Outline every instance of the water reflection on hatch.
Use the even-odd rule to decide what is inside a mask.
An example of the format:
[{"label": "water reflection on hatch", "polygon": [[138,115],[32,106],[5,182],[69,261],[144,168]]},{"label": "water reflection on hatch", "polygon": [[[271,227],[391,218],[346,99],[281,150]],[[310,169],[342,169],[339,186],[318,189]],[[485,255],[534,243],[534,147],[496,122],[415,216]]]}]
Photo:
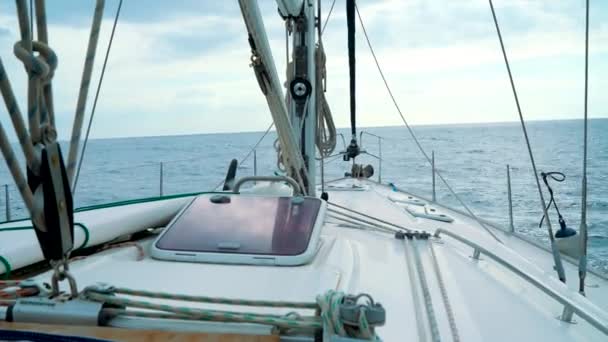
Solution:
[{"label": "water reflection on hatch", "polygon": [[305,263],[313,256],[316,250],[325,212],[325,203],[317,198],[307,197],[274,197],[230,194],[204,195],[195,198],[167,228],[153,246],[152,256],[161,259],[208,262],[237,263],[265,263],[291,265]]}]

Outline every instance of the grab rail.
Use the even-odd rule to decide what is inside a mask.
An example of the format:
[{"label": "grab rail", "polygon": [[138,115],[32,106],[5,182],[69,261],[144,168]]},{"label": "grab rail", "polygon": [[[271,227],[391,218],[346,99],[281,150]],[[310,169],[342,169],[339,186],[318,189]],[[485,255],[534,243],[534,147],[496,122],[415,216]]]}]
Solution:
[{"label": "grab rail", "polygon": [[301,194],[302,192],[300,187],[294,179],[290,177],[282,176],[250,176],[246,177],[243,177],[237,180],[234,186],[233,192],[238,193],[242,185],[247,182],[263,181],[272,182],[285,182],[289,184],[293,189],[295,194]]},{"label": "grab rail", "polygon": [[452,232],[440,228],[435,231],[434,237],[440,238],[441,233],[473,248],[474,250],[473,258],[477,260],[482,253],[530,283],[555,300],[564,306],[564,311],[561,319],[564,320],[564,315],[569,312],[573,312],[593,326],[608,336],[608,316],[603,312],[590,313],[578,303],[576,303],[570,298],[562,294],[545,284],[540,280],[524,272],[511,263],[476,243],[466,238]]}]

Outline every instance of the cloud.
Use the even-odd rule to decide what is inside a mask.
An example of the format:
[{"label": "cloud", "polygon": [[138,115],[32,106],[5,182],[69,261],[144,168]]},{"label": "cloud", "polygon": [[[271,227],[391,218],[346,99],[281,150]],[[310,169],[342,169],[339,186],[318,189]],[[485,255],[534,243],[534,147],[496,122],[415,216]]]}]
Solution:
[{"label": "cloud", "polygon": [[[250,53],[245,29],[237,3],[187,1],[171,6],[153,1],[142,7],[126,2],[119,22],[102,89],[93,130],[94,137],[191,133],[264,129],[271,119],[266,105],[249,64]],[[360,2],[360,10],[376,52],[395,94],[412,123],[431,123],[514,120],[513,101],[489,8],[486,1],[387,1]],[[496,1],[496,8],[522,101],[530,118],[552,118],[578,115],[581,99],[578,95],[582,84],[583,10],[579,0],[543,1]],[[51,45],[59,56],[59,66],[54,81],[57,117],[61,138],[69,136],[82,70],[92,12],[92,2],[59,2],[49,13]],[[338,126],[348,126],[348,78],[344,5],[338,2],[323,38],[328,58],[328,97]],[[360,27],[357,27],[358,105],[361,125],[400,124],[370,55]],[[606,100],[599,93],[606,85],[608,37],[607,11],[592,12],[591,38],[592,66],[590,101],[594,101],[592,116],[605,116]],[[13,9],[4,12],[5,2],[0,7],[0,51],[21,104],[25,105],[26,81],[23,69],[12,55],[12,46],[17,37],[17,25]],[[284,24],[277,14],[275,1],[260,1],[279,76],[285,75]],[[116,1],[108,1],[87,109],[91,108],[95,88],[110,33]],[[3,27],[16,28],[2,34]],[[326,12],[330,5],[326,0],[323,7]],[[5,118],[0,109],[0,121]]]}]

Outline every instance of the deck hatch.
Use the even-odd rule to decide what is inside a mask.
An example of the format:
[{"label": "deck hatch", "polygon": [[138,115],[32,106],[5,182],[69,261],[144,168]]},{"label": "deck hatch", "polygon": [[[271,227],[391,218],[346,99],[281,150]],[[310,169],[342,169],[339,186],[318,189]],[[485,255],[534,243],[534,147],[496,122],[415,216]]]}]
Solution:
[{"label": "deck hatch", "polygon": [[[166,254],[162,251],[172,251],[174,256],[182,252],[193,252],[203,256],[202,261],[231,262],[230,255],[252,255],[251,260],[258,260],[260,256],[298,256],[304,254],[312,244],[316,248],[318,237],[314,230],[320,230],[319,216],[322,206],[320,199],[305,197],[277,197],[238,195],[229,195],[230,200],[221,202],[204,195],[196,198],[172,221],[154,245],[156,257],[166,259]],[[214,254],[215,258],[205,258],[203,254]],[[225,259],[219,260],[218,255],[225,255]]]}]

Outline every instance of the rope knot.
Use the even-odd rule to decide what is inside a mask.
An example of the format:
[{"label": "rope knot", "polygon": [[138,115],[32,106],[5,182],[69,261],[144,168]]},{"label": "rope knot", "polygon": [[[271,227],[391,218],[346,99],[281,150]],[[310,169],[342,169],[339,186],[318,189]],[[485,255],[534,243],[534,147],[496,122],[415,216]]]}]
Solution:
[{"label": "rope knot", "polygon": [[[23,41],[17,41],[14,46],[14,54],[23,64],[30,78],[40,80],[44,84],[48,83],[52,78],[58,63],[56,54],[48,45],[38,41],[32,41],[32,51],[30,52],[26,47],[27,42]],[[38,55],[35,54],[37,51]]]}]

